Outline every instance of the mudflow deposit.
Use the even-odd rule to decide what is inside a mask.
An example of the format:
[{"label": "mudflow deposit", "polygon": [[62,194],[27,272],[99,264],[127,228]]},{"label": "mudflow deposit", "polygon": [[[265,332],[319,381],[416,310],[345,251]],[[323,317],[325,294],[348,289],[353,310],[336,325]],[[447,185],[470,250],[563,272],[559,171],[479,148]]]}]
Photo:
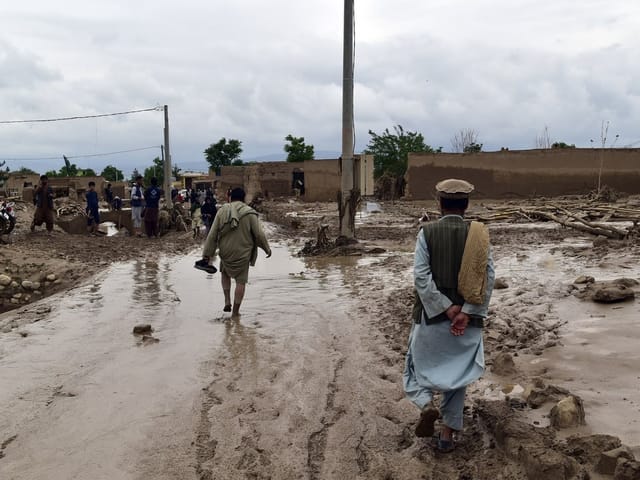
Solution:
[{"label": "mudflow deposit", "polygon": [[50,238],[42,228],[30,233],[31,206],[18,204],[18,230],[0,248],[2,267],[0,280],[0,479],[493,479],[640,479],[640,328],[637,295],[640,290],[639,198],[627,197],[606,201],[576,197],[509,201],[473,200],[467,216],[489,225],[497,279],[484,334],[487,369],[482,379],[468,388],[464,428],[452,453],[442,455],[412,433],[419,412],[402,394],[402,373],[413,302],[412,271],[414,242],[421,222],[438,219],[435,202],[362,202],[356,217],[357,245],[333,247],[338,233],[336,204],[311,204],[287,199],[262,202],[259,208],[275,254],[268,260],[261,254],[251,273],[241,317],[233,320],[223,313],[219,277],[192,269],[203,242],[190,232],[170,231],[159,239],[70,235],[57,227]]}]

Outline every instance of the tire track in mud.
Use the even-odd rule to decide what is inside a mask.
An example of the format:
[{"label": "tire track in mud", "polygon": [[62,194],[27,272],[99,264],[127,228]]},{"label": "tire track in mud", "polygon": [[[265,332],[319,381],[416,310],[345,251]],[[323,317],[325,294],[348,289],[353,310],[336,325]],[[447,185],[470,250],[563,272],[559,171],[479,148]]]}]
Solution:
[{"label": "tire track in mud", "polygon": [[337,362],[334,368],[332,381],[329,382],[325,405],[325,414],[320,420],[322,425],[320,429],[309,436],[307,444],[308,453],[307,464],[310,480],[317,480],[321,479],[322,467],[324,463],[327,444],[328,431],[345,412],[335,409],[335,397],[338,390],[337,378],[345,363],[345,358],[341,357]]},{"label": "tire track in mud", "polygon": [[195,471],[199,480],[213,480],[213,471],[204,465],[215,457],[218,441],[211,438],[211,434],[212,424],[209,418],[209,412],[213,407],[222,403],[222,401],[213,391],[216,381],[216,379],[203,389],[203,399],[200,410],[200,418],[197,426],[195,443],[196,463]]}]

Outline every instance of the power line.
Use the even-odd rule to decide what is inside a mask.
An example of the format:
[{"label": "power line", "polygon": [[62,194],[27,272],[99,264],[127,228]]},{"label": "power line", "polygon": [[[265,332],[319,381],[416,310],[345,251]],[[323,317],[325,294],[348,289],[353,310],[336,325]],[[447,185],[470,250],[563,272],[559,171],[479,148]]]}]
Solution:
[{"label": "power line", "polygon": [[65,117],[46,119],[17,120],[12,120],[0,121],[0,124],[8,124],[31,123],[37,123],[52,122],[73,120],[105,117],[114,116],[125,115],[144,112],[153,111],[162,111],[163,107],[157,105],[156,107],[144,109],[102,114],[81,116]]},{"label": "power line", "polygon": [[[67,159],[79,158],[96,157],[113,155],[117,154],[128,153],[152,149],[160,148],[160,146],[150,146],[148,147],[144,147],[133,149],[111,152],[108,152],[95,154],[67,155]],[[52,160],[58,160],[62,157],[60,155],[53,157],[24,158],[0,158],[0,161],[29,161]]]}]

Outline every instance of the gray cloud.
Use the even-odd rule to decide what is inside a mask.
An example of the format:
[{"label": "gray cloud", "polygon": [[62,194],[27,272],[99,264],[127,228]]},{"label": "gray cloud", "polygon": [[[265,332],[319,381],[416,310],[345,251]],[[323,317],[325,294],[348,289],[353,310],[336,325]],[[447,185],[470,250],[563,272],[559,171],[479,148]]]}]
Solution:
[{"label": "gray cloud", "polygon": [[[319,151],[340,151],[341,143],[343,2],[304,1],[271,1],[210,2],[185,0],[181,3],[113,0],[95,5],[73,0],[52,3],[33,0],[24,5],[0,6],[5,27],[0,34],[0,108],[2,120],[98,114],[169,104],[172,154],[175,163],[204,168],[203,150],[221,137],[242,139],[245,159],[281,152],[286,134],[302,136]],[[486,149],[535,147],[535,138],[547,125],[552,138],[585,147],[599,133],[602,120],[611,121],[610,131],[621,135],[618,146],[640,140],[640,72],[634,53],[638,46],[636,27],[640,6],[633,2],[606,2],[602,0],[539,2],[437,0],[432,2],[370,0],[356,3],[355,123],[357,151],[367,146],[369,129],[379,132],[396,124],[422,132],[429,144],[450,149],[450,138],[463,127],[477,130]],[[130,116],[43,125],[0,125],[0,158],[89,154],[156,145],[162,141],[162,113],[150,112]],[[124,155],[77,160],[100,168],[110,162],[125,169],[144,168],[159,152],[151,150]],[[58,167],[59,161],[30,162],[34,169]]]}]

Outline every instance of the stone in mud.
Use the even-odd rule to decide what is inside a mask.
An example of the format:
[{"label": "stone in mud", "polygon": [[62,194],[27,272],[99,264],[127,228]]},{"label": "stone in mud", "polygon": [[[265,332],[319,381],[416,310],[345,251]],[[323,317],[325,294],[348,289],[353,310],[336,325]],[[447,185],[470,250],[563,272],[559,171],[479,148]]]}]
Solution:
[{"label": "stone in mud", "polygon": [[572,435],[566,439],[567,449],[566,453],[577,460],[581,464],[588,464],[594,467],[600,459],[600,453],[616,449],[622,445],[621,440],[615,436],[603,434],[595,434],[586,436],[576,435]]},{"label": "stone in mud", "polygon": [[597,236],[593,241],[593,246],[596,247],[604,246],[608,244],[609,242],[608,238],[600,235],[601,236]]},{"label": "stone in mud", "polygon": [[614,480],[640,480],[640,462],[624,459],[619,459],[616,466],[614,474]]},{"label": "stone in mud", "polygon": [[595,468],[596,472],[608,475],[614,475],[618,461],[621,457],[628,460],[635,460],[634,456],[629,447],[622,445],[620,447],[607,451],[601,453],[599,460]]},{"label": "stone in mud", "polygon": [[509,288],[509,286],[505,278],[501,277],[495,279],[494,284],[494,289],[498,290],[501,289],[505,289]]},{"label": "stone in mud", "polygon": [[612,303],[621,302],[635,297],[634,291],[623,285],[604,285],[606,286],[596,287],[592,295],[592,301],[599,303]]},{"label": "stone in mud", "polygon": [[47,281],[52,282],[56,280],[57,278],[55,274],[50,274],[45,277]]},{"label": "stone in mud", "polygon": [[594,283],[595,281],[594,277],[590,276],[586,276],[582,275],[584,276],[580,276],[572,283],[577,284],[585,284]]},{"label": "stone in mud", "polygon": [[539,408],[546,403],[550,401],[557,401],[571,394],[569,391],[561,387],[558,387],[554,385],[544,386],[544,383],[540,380],[533,386],[528,388],[525,392],[525,397],[526,395],[528,405],[533,409]]},{"label": "stone in mud", "polygon": [[492,372],[498,375],[510,375],[516,373],[516,368],[515,363],[511,354],[505,352],[501,352],[493,359],[493,363],[491,369]]},{"label": "stone in mud", "polygon": [[9,276],[4,274],[0,274],[0,285],[5,286],[7,286],[11,284],[12,280]]},{"label": "stone in mud", "polygon": [[26,290],[30,290],[33,289],[33,282],[32,282],[28,280],[25,280],[21,282],[21,287]]},{"label": "stone in mud", "polygon": [[150,324],[139,324],[135,326],[134,325],[133,332],[135,334],[143,335],[145,334],[149,334],[152,332],[152,328]]},{"label": "stone in mud", "polygon": [[554,434],[551,430],[537,428],[518,419],[506,402],[498,401],[478,400],[476,404],[478,414],[480,419],[495,439],[497,445],[504,453],[508,457],[522,465],[529,479],[561,480],[575,480],[577,475],[583,475],[576,478],[589,478],[584,476],[584,469],[572,458],[558,451],[554,444]]},{"label": "stone in mud", "polygon": [[613,284],[622,286],[630,288],[640,285],[640,282],[634,279],[628,278],[620,278],[612,281]]},{"label": "stone in mud", "polygon": [[549,416],[551,425],[556,428],[559,429],[574,427],[585,424],[585,414],[582,400],[578,397],[574,395],[571,395],[561,400],[552,408]]}]

